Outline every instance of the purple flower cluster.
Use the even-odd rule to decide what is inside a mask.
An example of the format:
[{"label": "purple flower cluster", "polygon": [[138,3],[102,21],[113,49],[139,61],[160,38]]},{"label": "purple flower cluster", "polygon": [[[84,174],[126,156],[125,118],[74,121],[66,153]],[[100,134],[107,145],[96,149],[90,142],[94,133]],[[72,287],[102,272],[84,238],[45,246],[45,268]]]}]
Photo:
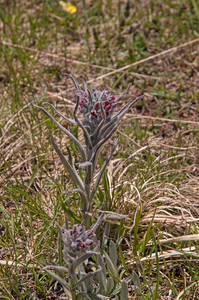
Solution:
[{"label": "purple flower cluster", "polygon": [[75,257],[78,253],[83,252],[84,252],[90,248],[93,244],[93,240],[92,240],[95,236],[94,229],[90,229],[86,231],[85,230],[85,226],[83,225],[75,225],[74,224],[73,229],[69,230],[65,229],[63,234],[62,235],[62,239],[64,243],[65,248],[65,252],[69,254],[70,256]]},{"label": "purple flower cluster", "polygon": [[[102,119],[102,114],[100,106],[100,102],[102,103],[104,111],[106,118],[110,117],[113,113],[116,106],[116,97],[110,93],[111,92],[107,89],[106,89],[102,92],[99,91],[94,88],[92,88],[89,94],[88,92],[81,93],[80,100],[79,99],[80,112],[84,114],[84,118],[88,120],[89,121],[94,121],[98,124]],[[79,90],[78,93],[79,95]]]},{"label": "purple flower cluster", "polygon": [[61,228],[57,222],[56,221],[57,228],[58,226],[59,235],[61,238],[64,244],[64,259],[65,261],[69,261],[73,260],[78,257],[83,251],[84,255],[86,253],[91,253],[89,248],[93,245],[93,239],[96,237],[95,232],[98,227],[101,223],[105,213],[104,211],[91,229],[85,230],[84,221],[79,225],[73,225],[73,227],[70,231],[68,228],[68,218],[66,213],[65,220],[65,226],[64,233],[63,233]]},{"label": "purple flower cluster", "polygon": [[85,231],[85,227],[83,225],[77,226],[78,225],[74,225],[72,230],[68,231],[66,231],[66,235],[70,244],[69,247],[69,251],[72,251],[73,253],[80,252],[86,250],[93,245],[92,237],[93,239],[95,235],[94,230],[89,230]]}]

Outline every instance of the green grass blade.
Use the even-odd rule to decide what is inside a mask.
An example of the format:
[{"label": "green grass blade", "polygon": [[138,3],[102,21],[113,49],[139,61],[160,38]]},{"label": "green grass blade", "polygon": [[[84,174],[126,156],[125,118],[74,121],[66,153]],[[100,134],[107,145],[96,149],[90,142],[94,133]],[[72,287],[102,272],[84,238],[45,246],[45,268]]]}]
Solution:
[{"label": "green grass blade", "polygon": [[153,240],[155,249],[156,259],[156,269],[157,279],[156,286],[153,297],[153,300],[157,300],[158,296],[158,291],[160,279],[159,266],[159,264],[158,253],[156,240],[154,232],[153,233]]}]

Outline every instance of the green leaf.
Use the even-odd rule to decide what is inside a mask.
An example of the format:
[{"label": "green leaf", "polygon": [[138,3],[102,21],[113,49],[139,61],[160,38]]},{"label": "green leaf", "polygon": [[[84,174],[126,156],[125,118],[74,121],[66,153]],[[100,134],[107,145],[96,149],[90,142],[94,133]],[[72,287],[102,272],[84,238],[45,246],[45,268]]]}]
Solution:
[{"label": "green leaf", "polygon": [[107,280],[107,294],[110,294],[112,291],[114,287],[114,281],[112,277],[108,277]]},{"label": "green leaf", "polygon": [[97,274],[98,282],[99,280],[99,285],[101,286],[100,290],[106,291],[107,287],[106,282],[106,270],[105,268],[103,259],[101,255],[96,255],[98,256],[95,256],[98,267],[99,265],[102,266],[102,271]]},{"label": "green leaf", "polygon": [[95,270],[97,271],[91,272],[90,272],[84,276],[84,277],[79,280],[75,286],[76,287],[81,283],[86,280],[98,273],[102,271],[102,269],[99,265],[99,269]]},{"label": "green leaf", "polygon": [[199,22],[199,11],[197,2],[194,0],[192,0],[192,3],[194,7],[196,15],[197,15],[198,20]]},{"label": "green leaf", "polygon": [[142,272],[139,268],[139,271],[142,275],[144,280],[146,283],[148,287],[149,291],[147,294],[147,296],[148,294],[151,300],[153,297],[153,291],[148,280],[147,280],[145,275],[144,272]]},{"label": "green leaf", "polygon": [[155,250],[156,258],[156,269],[157,279],[155,291],[153,296],[153,300],[156,300],[158,296],[158,291],[160,279],[159,268],[159,264],[158,253],[156,240],[154,232],[153,233],[153,238]]},{"label": "green leaf", "polygon": [[110,232],[110,224],[108,221],[105,226],[103,237],[103,242],[101,248],[104,249],[105,249],[105,248],[107,244]]},{"label": "green leaf", "polygon": [[121,245],[122,244],[118,244],[118,248],[121,262],[126,271],[127,271],[127,269],[125,259],[122,252]]},{"label": "green leaf", "polygon": [[128,286],[126,281],[124,279],[121,284],[121,291],[120,300],[128,300]]},{"label": "green leaf", "polygon": [[142,293],[140,286],[140,281],[138,275],[137,276],[136,272],[133,271],[133,277],[134,289],[136,294],[138,298],[138,300],[143,300],[142,295],[141,297]]},{"label": "green leaf", "polygon": [[36,165],[33,171],[32,175],[28,184],[28,188],[31,186],[38,171],[39,166],[37,165]]},{"label": "green leaf", "polygon": [[145,235],[144,241],[140,244],[138,251],[140,253],[142,252],[144,256],[145,249],[147,244],[152,237],[152,233],[151,229],[153,222],[156,212],[156,211],[155,209],[153,216],[147,229],[147,231]]},{"label": "green leaf", "polygon": [[46,261],[43,255],[44,254],[41,254],[38,259],[38,261],[42,266],[46,266]]},{"label": "green leaf", "polygon": [[137,256],[137,252],[139,245],[138,239],[137,236],[138,231],[139,227],[139,223],[141,215],[141,211],[139,209],[136,214],[135,220],[134,233],[134,237],[133,252],[134,256]]},{"label": "green leaf", "polygon": [[117,256],[116,245],[111,239],[109,249],[109,254],[115,268],[116,270],[117,268]]},{"label": "green leaf", "polygon": [[122,220],[121,218],[120,223],[118,235],[118,237],[123,237],[124,235],[125,230],[124,232],[123,218]]},{"label": "green leaf", "polygon": [[106,262],[111,273],[115,278],[115,280],[116,278],[118,282],[119,281],[117,271],[111,259],[107,253],[105,252],[107,251],[103,251],[104,257],[105,255]]}]

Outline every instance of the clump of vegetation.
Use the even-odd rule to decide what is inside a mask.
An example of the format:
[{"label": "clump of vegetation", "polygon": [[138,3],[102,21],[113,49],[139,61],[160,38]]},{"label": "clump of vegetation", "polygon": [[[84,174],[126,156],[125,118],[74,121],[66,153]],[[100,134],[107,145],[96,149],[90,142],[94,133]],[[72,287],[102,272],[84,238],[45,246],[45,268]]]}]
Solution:
[{"label": "clump of vegetation", "polygon": [[[103,273],[101,268],[96,271],[80,277],[76,273],[76,268],[80,274],[83,268],[83,274],[86,274],[83,267],[83,262],[93,255],[101,255],[97,252],[99,245],[92,251],[87,251],[93,244],[93,240],[95,231],[101,222],[105,212],[100,217],[96,224],[90,230],[90,212],[92,207],[91,203],[98,190],[100,182],[117,144],[117,140],[114,146],[111,153],[102,166],[91,190],[91,186],[93,179],[100,151],[105,142],[114,134],[121,122],[120,120],[125,114],[138,100],[144,98],[142,96],[130,101],[117,113],[113,114],[117,101],[129,91],[130,85],[125,92],[116,97],[109,92],[106,88],[102,93],[94,88],[89,90],[87,86],[87,81],[84,76],[84,83],[85,91],[82,90],[76,80],[72,76],[65,74],[72,79],[76,89],[77,100],[73,115],[75,120],[66,117],[56,110],[54,106],[50,105],[60,116],[71,123],[80,127],[84,134],[86,148],[86,152],[81,144],[76,137],[54,119],[44,108],[34,105],[47,115],[75,144],[81,153],[82,162],[77,165],[85,169],[85,178],[83,182],[77,171],[74,164],[71,166],[56,143],[52,134],[51,135],[52,144],[69,174],[75,187],[71,192],[65,191],[65,194],[70,194],[77,191],[80,195],[82,204],[81,204],[84,215],[84,222],[87,230],[86,232],[82,223],[80,226],[74,225],[72,230],[68,230],[68,219],[66,215],[66,227],[63,235],[60,225],[57,224],[60,237],[64,244],[64,258],[67,268],[60,266],[49,266],[42,268],[46,270],[53,267],[56,270],[67,272],[69,284],[61,277],[48,271],[52,276],[62,284],[66,293],[69,298],[74,300],[79,299],[98,299],[103,296],[98,293],[101,289],[102,294],[113,293],[114,281],[111,281],[111,287],[107,289],[106,284],[103,284],[104,290],[100,285],[101,282],[106,282],[106,269]],[[122,288],[121,300],[127,299],[128,295],[128,287],[126,281],[123,281],[118,290],[117,286],[117,293]],[[93,288],[97,293],[92,290],[92,283],[88,279],[96,274],[98,272],[101,277],[97,287]],[[76,115],[79,106],[84,118],[81,122]],[[113,266],[109,269],[116,267],[109,257],[109,263]],[[114,261],[117,261],[117,254],[115,250]],[[126,216],[120,215],[118,219],[124,218]],[[85,281],[87,281],[87,286],[85,287]],[[117,280],[120,284],[121,279]],[[119,274],[115,273],[117,278]],[[81,283],[81,289],[78,288]],[[101,262],[103,261],[101,256]]]}]

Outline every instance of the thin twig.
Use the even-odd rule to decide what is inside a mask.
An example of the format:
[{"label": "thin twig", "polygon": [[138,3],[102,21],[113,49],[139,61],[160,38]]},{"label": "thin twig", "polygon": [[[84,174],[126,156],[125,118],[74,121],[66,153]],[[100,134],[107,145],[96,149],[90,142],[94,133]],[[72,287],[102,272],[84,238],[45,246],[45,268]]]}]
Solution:
[{"label": "thin twig", "polygon": [[[178,120],[172,119],[161,118],[148,116],[138,115],[133,117],[132,116],[132,114],[128,114],[128,113],[125,115],[129,117],[130,116],[133,118],[131,118],[126,121],[129,121],[131,119],[147,119],[163,121],[169,122],[173,123],[173,122],[177,123],[192,124],[199,125],[199,122],[194,121],[182,120],[176,119]],[[124,120],[123,122],[125,122]]]},{"label": "thin twig", "polygon": [[[178,150],[185,150],[196,149],[196,147],[192,146],[194,147],[177,147],[165,144],[160,143],[158,142],[159,143],[154,142],[154,143],[149,145],[149,147],[165,147]],[[119,130],[117,130],[119,133],[127,138],[131,141],[134,143],[132,144],[134,144],[140,148],[143,147],[137,143],[127,135],[121,131]]]},{"label": "thin twig", "polygon": [[156,144],[151,144],[148,146],[153,147],[165,147],[178,150],[185,150],[196,149],[196,147],[192,146],[194,147],[175,147],[170,145],[159,143],[154,143]]},{"label": "thin twig", "polygon": [[174,52],[183,47],[191,45],[197,42],[199,42],[199,38],[196,39],[191,41],[190,41],[178,46],[176,46],[167,50],[165,50],[161,52],[143,59],[136,62],[123,67],[116,70],[100,76],[96,78],[89,81],[87,82],[89,83],[93,82],[97,80],[99,80],[114,74],[125,70],[143,63],[153,59],[169,53]]},{"label": "thin twig", "polygon": [[[112,68],[96,65],[85,62],[82,62],[77,60],[65,58],[65,57],[47,52],[37,50],[37,49],[27,47],[15,44],[9,43],[11,42],[2,41],[2,42],[4,45],[25,50],[37,53],[43,54],[43,55],[55,58],[69,62],[76,64],[83,65],[95,68],[112,71],[112,72],[116,72],[121,69],[116,70]],[[161,78],[159,77],[147,75],[135,73],[136,72],[127,72],[135,77],[149,79],[160,80]]]}]

